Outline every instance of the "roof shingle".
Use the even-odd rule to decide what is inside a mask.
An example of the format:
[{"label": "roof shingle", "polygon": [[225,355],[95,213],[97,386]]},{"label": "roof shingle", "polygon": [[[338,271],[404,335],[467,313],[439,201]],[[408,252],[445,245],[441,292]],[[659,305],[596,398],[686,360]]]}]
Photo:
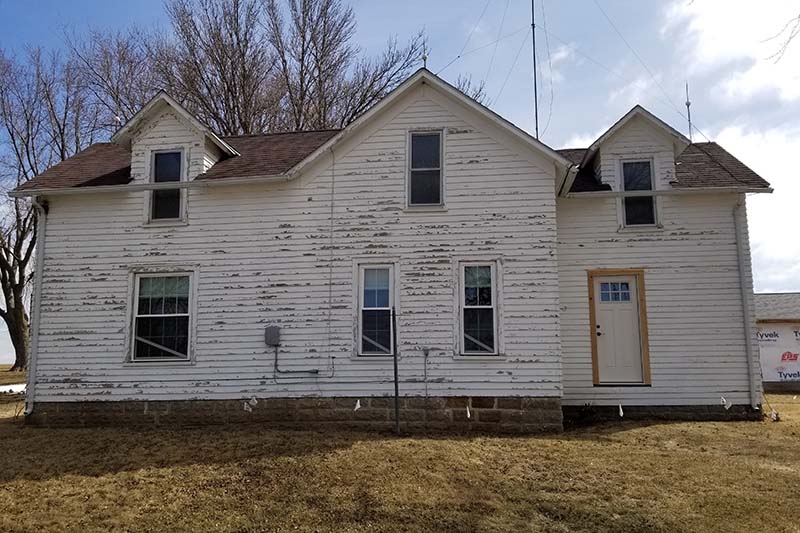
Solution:
[{"label": "roof shingle", "polygon": [[314,131],[224,137],[223,140],[235,148],[241,155],[229,158],[215,164],[205,173],[197,177],[198,181],[234,177],[263,176],[279,175],[285,173],[312,153],[341,130],[320,130]]},{"label": "roof shingle", "polygon": [[16,190],[24,190],[44,188],[60,188],[107,185],[119,185],[128,183],[131,179],[130,173],[131,157],[130,151],[113,143],[96,143],[71,157],[51,167],[32,179],[20,185]]},{"label": "roof shingle", "polygon": [[755,294],[755,300],[756,316],[757,320],[785,320],[789,321],[800,320],[800,292],[793,292],[789,293],[767,293]]}]

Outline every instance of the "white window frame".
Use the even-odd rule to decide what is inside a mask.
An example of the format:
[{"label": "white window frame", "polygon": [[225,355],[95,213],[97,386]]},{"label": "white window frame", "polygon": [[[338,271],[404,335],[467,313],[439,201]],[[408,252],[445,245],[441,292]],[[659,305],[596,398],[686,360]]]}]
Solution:
[{"label": "white window frame", "polygon": [[[126,341],[128,345],[126,352],[126,362],[137,365],[156,364],[186,364],[194,361],[194,345],[196,314],[196,282],[198,278],[196,270],[176,269],[162,270],[158,268],[144,268],[130,270],[132,290],[131,295],[129,329],[126,336]],[[136,344],[135,340],[136,332],[136,320],[139,316],[138,309],[140,280],[146,277],[189,277],[189,290],[188,313],[161,315],[140,315],[144,316],[189,316],[188,328],[187,353],[183,358],[144,358],[136,359],[135,354]]]},{"label": "white window frame", "polygon": [[[358,276],[357,289],[358,295],[357,318],[357,331],[355,351],[356,355],[361,358],[378,358],[382,359],[394,357],[395,352],[395,346],[397,343],[396,334],[396,326],[395,322],[397,313],[395,302],[396,302],[396,293],[395,264],[382,262],[383,263],[358,263]],[[388,307],[371,307],[365,309],[372,310],[388,310],[390,315],[390,349],[389,353],[362,351],[362,335],[364,303],[364,291],[365,269],[388,269],[389,273],[389,298]]]},{"label": "white window frame", "polygon": [[[176,187],[180,193],[180,198],[179,217],[175,218],[167,218],[157,219],[153,218],[153,199],[154,191],[148,191],[145,195],[145,224],[153,226],[182,224],[186,222],[187,212],[187,189],[180,187]],[[149,168],[148,183],[155,183],[155,162],[157,154],[174,153],[179,153],[181,158],[180,179],[177,183],[181,183],[187,181],[187,174],[188,170],[187,157],[188,151],[182,146],[154,150],[150,150],[148,155],[149,159]]]},{"label": "white window frame", "polygon": [[[656,190],[656,170],[653,158],[628,158],[620,159],[618,163],[619,189],[623,196],[617,200],[617,206],[620,223],[621,228],[632,230],[641,229],[651,229],[661,227],[660,222],[660,209],[657,195],[655,194]],[[625,200],[629,197],[647,197],[647,195],[641,195],[642,191],[626,191],[625,186],[624,163],[646,163],[650,164],[651,184],[652,199],[653,203],[653,214],[654,222],[651,224],[635,224],[629,225],[626,219]],[[629,196],[625,194],[627,192],[634,192],[639,194]]]},{"label": "white window frame", "polygon": [[[406,207],[413,210],[438,209],[442,209],[445,205],[445,162],[444,158],[445,154],[445,133],[444,129],[417,129],[408,131],[407,138],[406,187]],[[440,175],[440,199],[439,203],[419,203],[415,204],[411,202],[411,187],[412,171],[423,171],[438,170]],[[418,135],[431,135],[438,134],[440,147],[439,154],[439,167],[423,168],[412,168],[412,162],[413,136]]]},{"label": "white window frame", "polygon": [[[497,261],[461,261],[459,265],[459,321],[460,325],[459,330],[459,354],[467,358],[483,356],[495,357],[500,354],[499,321],[499,298]],[[491,306],[469,306],[469,308],[484,309],[492,309],[493,313],[493,332],[494,344],[492,352],[480,351],[482,352],[470,352],[465,349],[464,335],[465,324],[464,313],[466,308],[465,293],[465,272],[467,267],[473,267],[477,266],[489,266],[491,270],[491,279],[492,299]]]}]

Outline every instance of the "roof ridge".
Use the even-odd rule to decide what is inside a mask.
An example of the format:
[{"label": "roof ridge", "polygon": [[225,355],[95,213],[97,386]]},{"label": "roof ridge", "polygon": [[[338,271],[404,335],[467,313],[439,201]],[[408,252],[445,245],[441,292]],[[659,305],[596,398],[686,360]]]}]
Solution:
[{"label": "roof ridge", "polygon": [[329,128],[325,129],[299,130],[276,132],[270,132],[254,133],[238,135],[230,135],[222,136],[223,139],[239,138],[256,137],[273,136],[294,134],[313,133],[317,133],[336,132],[341,131],[341,128]]}]

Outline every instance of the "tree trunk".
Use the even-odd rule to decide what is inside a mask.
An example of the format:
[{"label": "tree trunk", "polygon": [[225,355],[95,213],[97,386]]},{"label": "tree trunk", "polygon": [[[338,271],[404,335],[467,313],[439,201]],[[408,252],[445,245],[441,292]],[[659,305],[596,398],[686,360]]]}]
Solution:
[{"label": "tree trunk", "polygon": [[30,347],[30,326],[28,316],[23,306],[19,306],[9,310],[6,322],[8,328],[9,334],[15,353],[15,361],[10,371],[23,371],[27,369]]}]

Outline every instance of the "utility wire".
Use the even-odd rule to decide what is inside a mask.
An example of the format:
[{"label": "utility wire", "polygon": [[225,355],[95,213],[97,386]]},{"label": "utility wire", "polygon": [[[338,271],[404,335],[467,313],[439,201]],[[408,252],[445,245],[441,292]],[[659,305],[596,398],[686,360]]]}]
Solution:
[{"label": "utility wire", "polygon": [[487,0],[487,1],[478,19],[469,34],[463,46],[458,55],[445,66],[436,73],[437,75],[448,67],[462,56],[473,35],[484,16],[491,0]]},{"label": "utility wire", "polygon": [[469,55],[473,53],[481,50],[512,37],[526,30],[530,29],[530,25],[526,25],[526,26],[519,28],[516,30],[503,36],[496,40],[469,50],[459,55],[452,60],[442,68],[434,74],[438,75],[454,63],[459,59],[465,56]]},{"label": "utility wire", "polygon": [[484,80],[488,80],[493,64],[499,44],[499,39],[502,34],[502,32],[510,0],[506,0],[506,3],[501,20],[501,23],[498,32],[498,39],[495,43],[495,45]]},{"label": "utility wire", "polygon": [[[675,103],[642,58],[625,38],[621,32],[613,22],[609,16],[599,3],[598,0],[592,0],[612,28],[650,76],[652,80],[664,95],[671,106],[683,119],[687,120],[687,118]],[[693,126],[697,132],[710,142],[710,139],[700,130],[695,126]]]},{"label": "utility wire", "polygon": [[544,0],[541,0],[540,4],[542,15],[542,26],[545,31],[545,40],[548,60],[549,78],[550,97],[549,104],[547,121],[541,135],[543,137],[546,133],[551,122],[554,100],[553,72],[552,65],[552,59],[548,33],[546,31],[547,25]]},{"label": "utility wire", "polygon": [[519,47],[513,62],[507,74],[499,92],[495,98],[491,103],[492,106],[495,105],[501,96],[512,74],[520,56],[523,49],[528,39],[528,36],[532,34],[529,31],[525,36]]}]

